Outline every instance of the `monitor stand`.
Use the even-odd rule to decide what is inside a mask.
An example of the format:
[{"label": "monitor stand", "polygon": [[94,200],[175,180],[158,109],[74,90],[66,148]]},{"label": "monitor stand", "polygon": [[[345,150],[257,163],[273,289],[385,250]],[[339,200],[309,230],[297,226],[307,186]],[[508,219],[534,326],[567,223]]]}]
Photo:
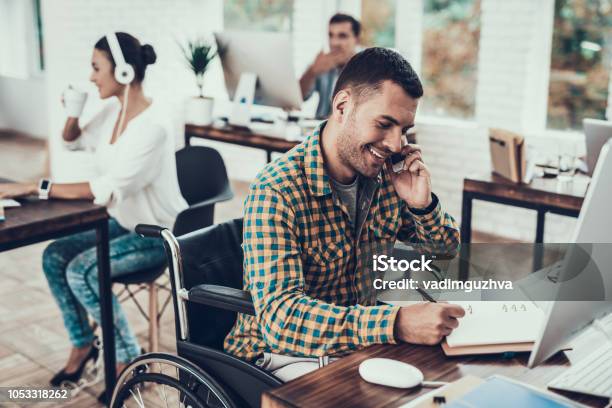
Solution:
[{"label": "monitor stand", "polygon": [[251,120],[251,112],[255,93],[257,77],[256,74],[250,72],[242,73],[234,96],[232,111],[228,120],[229,124],[235,126],[249,127]]}]

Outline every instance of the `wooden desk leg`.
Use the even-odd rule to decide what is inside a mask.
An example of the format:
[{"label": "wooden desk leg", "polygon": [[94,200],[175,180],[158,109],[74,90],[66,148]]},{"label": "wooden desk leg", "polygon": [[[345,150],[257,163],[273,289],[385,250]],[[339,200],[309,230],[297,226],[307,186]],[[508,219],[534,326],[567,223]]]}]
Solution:
[{"label": "wooden desk leg", "polygon": [[114,387],[116,378],[115,355],[114,332],[112,301],[112,291],[110,273],[110,261],[109,240],[108,221],[104,220],[98,224],[96,229],[97,235],[97,258],[99,281],[99,288],[101,315],[101,323],[103,342],[103,350],[105,374],[105,382],[107,397],[107,401],[110,401]]},{"label": "wooden desk leg", "polygon": [[543,264],[544,252],[544,248],[542,243],[536,243],[535,245],[534,243],[533,260],[532,266],[533,272],[539,271],[538,270],[542,269]]},{"label": "wooden desk leg", "polygon": [[461,231],[460,230],[461,238],[461,247],[459,263],[459,273],[458,280],[466,281],[469,277],[469,263],[470,253],[471,231],[472,205],[473,198],[471,194],[464,191],[462,199],[462,208]]},{"label": "wooden desk leg", "polygon": [[532,267],[534,272],[539,270],[542,268],[543,262],[544,250],[543,246],[544,232],[544,226],[546,211],[538,209],[537,212],[537,218],[536,233],[534,249],[533,261],[533,265]]},{"label": "wooden desk leg", "polygon": [[471,251],[470,244],[464,244],[462,243],[460,247],[459,257],[459,264],[458,281],[467,281],[469,278],[470,263]]},{"label": "wooden desk leg", "polygon": [[472,207],[472,201],[473,199],[471,194],[464,191],[462,198],[462,207],[461,230],[461,243],[471,243],[471,229]]},{"label": "wooden desk leg", "polygon": [[537,210],[537,218],[536,233],[535,242],[538,243],[543,243],[544,235],[544,226],[546,211],[544,210],[539,210],[541,209]]}]

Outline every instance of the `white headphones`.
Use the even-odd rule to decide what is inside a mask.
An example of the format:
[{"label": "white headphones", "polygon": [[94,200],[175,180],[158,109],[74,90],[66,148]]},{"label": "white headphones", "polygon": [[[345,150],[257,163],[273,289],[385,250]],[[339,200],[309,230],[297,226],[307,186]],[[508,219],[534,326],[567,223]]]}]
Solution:
[{"label": "white headphones", "polygon": [[135,79],[135,72],[133,66],[126,62],[117,37],[115,32],[110,32],[106,37],[113,59],[115,63],[114,76],[117,82],[124,85],[130,84]]}]

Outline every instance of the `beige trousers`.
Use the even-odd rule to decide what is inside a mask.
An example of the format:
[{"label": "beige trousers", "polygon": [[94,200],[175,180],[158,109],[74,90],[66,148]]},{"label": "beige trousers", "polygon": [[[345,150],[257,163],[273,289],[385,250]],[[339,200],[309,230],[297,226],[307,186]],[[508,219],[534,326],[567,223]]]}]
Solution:
[{"label": "beige trousers", "polygon": [[[264,352],[263,356],[256,361],[256,365],[273,374],[284,382],[287,382],[313,371],[319,368],[319,358],[297,357]],[[330,358],[329,363],[336,360],[339,358]]]}]

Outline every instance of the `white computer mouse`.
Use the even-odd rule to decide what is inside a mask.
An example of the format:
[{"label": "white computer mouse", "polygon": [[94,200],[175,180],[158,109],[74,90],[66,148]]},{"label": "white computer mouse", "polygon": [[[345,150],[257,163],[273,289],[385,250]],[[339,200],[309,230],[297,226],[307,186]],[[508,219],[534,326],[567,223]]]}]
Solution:
[{"label": "white computer mouse", "polygon": [[359,367],[359,374],[365,381],[376,384],[399,388],[412,388],[421,384],[424,379],[423,373],[419,369],[412,365],[400,361],[384,358],[372,358],[363,361]]}]

